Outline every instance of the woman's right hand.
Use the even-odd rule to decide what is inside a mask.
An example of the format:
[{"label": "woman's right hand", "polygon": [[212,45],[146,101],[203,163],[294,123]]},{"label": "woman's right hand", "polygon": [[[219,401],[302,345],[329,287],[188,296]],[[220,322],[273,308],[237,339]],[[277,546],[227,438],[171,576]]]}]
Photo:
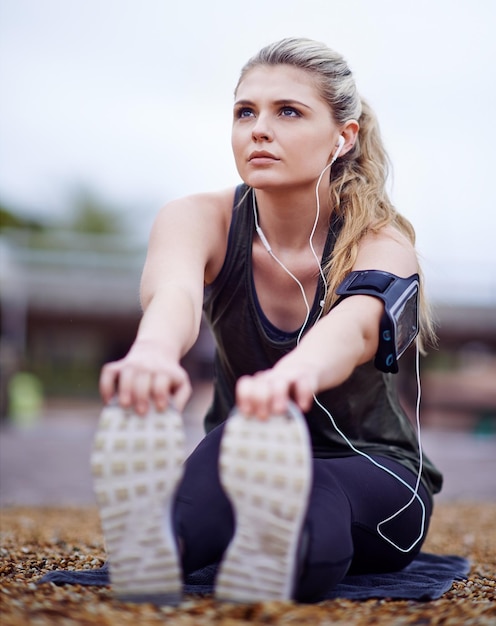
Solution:
[{"label": "woman's right hand", "polygon": [[154,403],[158,411],[164,411],[172,400],[179,412],[183,410],[191,394],[191,384],[188,375],[177,359],[170,356],[165,348],[156,342],[141,340],[137,340],[124,358],[107,364],[103,366],[100,378],[100,391],[104,402],[108,403],[115,397],[123,408],[133,408],[139,415],[145,415]]}]

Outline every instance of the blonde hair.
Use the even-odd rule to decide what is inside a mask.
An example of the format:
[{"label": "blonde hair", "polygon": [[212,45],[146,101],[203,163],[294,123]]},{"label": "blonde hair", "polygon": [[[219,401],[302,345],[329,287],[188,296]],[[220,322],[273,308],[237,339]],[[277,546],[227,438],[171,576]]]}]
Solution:
[{"label": "blonde hair", "polygon": [[[285,64],[305,70],[313,76],[322,97],[328,104],[335,122],[339,127],[349,120],[356,120],[359,124],[358,137],[352,149],[336,161],[333,166],[329,193],[334,212],[339,216],[342,225],[331,257],[324,269],[328,284],[328,294],[324,310],[329,310],[337,297],[335,292],[337,287],[352,269],[356,260],[360,241],[367,233],[376,233],[386,226],[391,224],[415,245],[415,232],[412,224],[393,207],[386,190],[386,183],[389,171],[389,160],[383,145],[376,116],[365,100],[359,95],[352,73],[343,57],[320,42],[302,38],[287,38],[262,48],[242,69],[238,86],[249,71],[257,66]],[[424,295],[423,284],[421,279],[420,310],[420,346],[435,342],[435,334],[431,314]]]}]

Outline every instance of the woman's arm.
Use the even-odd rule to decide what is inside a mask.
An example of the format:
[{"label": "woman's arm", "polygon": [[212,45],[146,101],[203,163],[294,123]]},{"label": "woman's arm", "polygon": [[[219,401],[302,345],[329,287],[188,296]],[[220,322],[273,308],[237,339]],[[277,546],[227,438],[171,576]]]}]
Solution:
[{"label": "woman's arm", "polygon": [[[314,394],[339,385],[346,380],[357,366],[372,359],[378,349],[379,326],[384,307],[380,299],[365,295],[356,295],[347,298],[334,308],[305,334],[299,345],[269,370],[239,379],[236,390],[236,400],[238,408],[245,413],[265,420],[270,414],[285,412],[290,399],[294,400],[304,412],[311,407]],[[408,240],[392,228],[386,228],[378,234],[366,236],[360,244],[357,260],[353,270],[375,269],[390,272],[405,278],[416,272],[418,268],[415,250]]]},{"label": "woman's arm", "polygon": [[141,283],[141,301],[144,312],[135,341],[124,359],[104,365],[100,379],[100,391],[106,403],[116,394],[121,406],[132,407],[141,415],[147,412],[152,401],[160,411],[165,409],[171,398],[181,411],[190,396],[191,388],[187,374],[180,364],[180,360],[196,341],[201,323],[204,282],[212,279],[220,269],[225,253],[233,195],[233,190],[219,193],[197,195],[172,202],[162,209],[153,226]]}]

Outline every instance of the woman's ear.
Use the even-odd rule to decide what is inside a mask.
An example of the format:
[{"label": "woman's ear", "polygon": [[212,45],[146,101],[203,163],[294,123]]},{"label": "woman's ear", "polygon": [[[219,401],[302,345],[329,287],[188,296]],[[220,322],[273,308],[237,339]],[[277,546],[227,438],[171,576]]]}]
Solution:
[{"label": "woman's ear", "polygon": [[355,144],[358,135],[359,127],[359,123],[355,120],[348,120],[341,128],[340,134],[344,139],[344,143],[339,155],[342,156],[351,150]]}]

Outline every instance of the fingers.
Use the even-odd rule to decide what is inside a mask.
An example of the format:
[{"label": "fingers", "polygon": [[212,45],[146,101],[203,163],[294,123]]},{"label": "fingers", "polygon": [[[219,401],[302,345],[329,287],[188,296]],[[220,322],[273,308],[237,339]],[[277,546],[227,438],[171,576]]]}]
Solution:
[{"label": "fingers", "polygon": [[105,404],[108,404],[115,395],[117,381],[119,377],[119,362],[113,362],[104,365],[101,372],[99,386],[100,393]]},{"label": "fingers", "polygon": [[[140,372],[135,375],[131,375],[133,379],[129,381],[129,385],[125,387],[130,390],[130,403],[139,415],[145,415],[148,411],[150,407],[150,400],[152,381],[152,374],[148,372]],[[129,403],[129,397],[126,392],[125,397],[121,403],[125,402]],[[129,372],[125,370],[125,374],[129,376]],[[122,391],[119,395],[119,399],[121,399]]]},{"label": "fingers", "polygon": [[157,373],[152,379],[150,393],[152,400],[153,400],[158,411],[164,411],[167,407],[170,399],[169,386],[169,377],[164,373]]},{"label": "fingers", "polygon": [[269,417],[272,403],[270,393],[270,387],[268,381],[261,375],[246,376],[239,379],[236,388],[236,403],[239,410],[245,415],[256,417],[263,420]]},{"label": "fingers", "polygon": [[171,366],[155,371],[127,362],[123,360],[108,364],[103,367],[100,379],[100,392],[105,403],[110,402],[115,396],[120,405],[125,408],[132,408],[140,415],[145,415],[154,405],[158,411],[164,411],[172,400],[179,411],[183,410],[191,394],[191,384],[188,376],[184,369],[178,365]]},{"label": "fingers", "polygon": [[313,400],[313,396],[316,385],[313,380],[301,371],[297,377],[294,373],[288,374],[278,373],[273,369],[250,376],[246,376],[239,379],[236,388],[236,403],[239,410],[246,415],[256,417],[263,420],[268,419],[270,415],[287,413],[290,401],[294,401],[303,412],[308,411],[311,407]]},{"label": "fingers", "polygon": [[192,391],[191,383],[190,383],[189,379],[186,374],[183,381],[182,379],[180,384],[174,387],[172,397],[174,404],[178,411],[182,412],[184,409],[191,395]]},{"label": "fingers", "polygon": [[167,373],[157,373],[152,377],[149,397],[159,411],[164,411],[172,400],[176,410],[183,411],[185,406],[191,395],[192,389],[190,381],[188,376],[184,369],[177,367],[173,372]]},{"label": "fingers", "polygon": [[[191,394],[191,384],[185,371],[175,360],[167,358],[161,359],[146,351],[103,366],[100,381],[100,391],[106,404],[115,396],[120,405],[126,408],[133,408],[139,415],[145,415],[153,405],[160,411],[164,411],[172,400],[179,412],[183,410]],[[303,412],[308,411],[312,405],[314,394],[317,390],[317,381],[309,365],[296,367],[292,366],[275,367],[257,374],[240,378],[236,387],[236,403],[239,410],[245,414],[264,420],[275,414],[282,414],[288,411],[290,401],[294,401]]]},{"label": "fingers", "polygon": [[309,379],[301,379],[294,387],[294,400],[303,412],[309,411],[313,403],[314,397],[314,389]]}]

